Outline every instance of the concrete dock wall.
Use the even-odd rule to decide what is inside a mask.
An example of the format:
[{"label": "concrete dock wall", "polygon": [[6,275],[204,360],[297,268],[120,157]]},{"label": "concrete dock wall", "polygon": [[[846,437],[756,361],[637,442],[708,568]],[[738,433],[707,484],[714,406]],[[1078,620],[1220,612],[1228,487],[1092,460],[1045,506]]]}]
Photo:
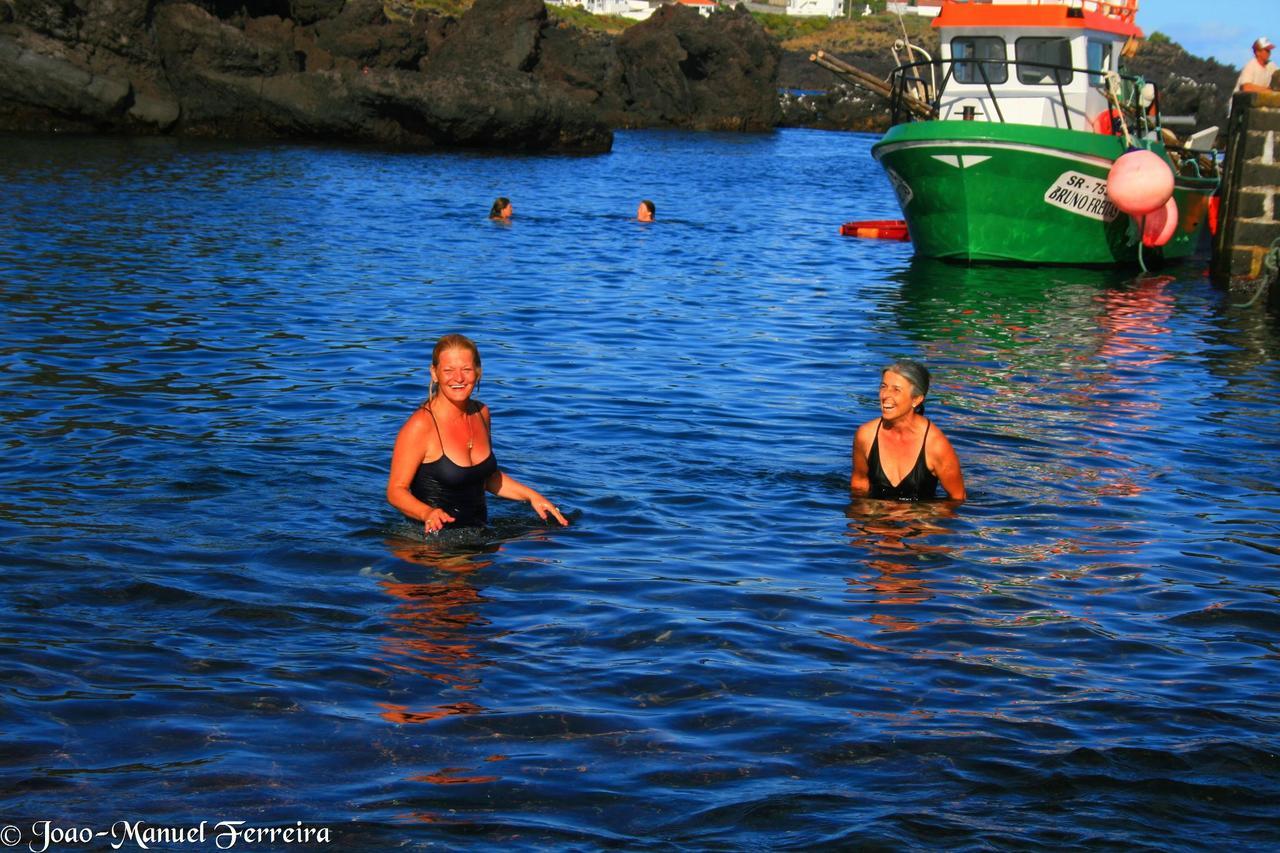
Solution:
[{"label": "concrete dock wall", "polygon": [[[1227,132],[1226,169],[1219,214],[1219,228],[1214,238],[1211,272],[1214,281],[1222,285],[1256,284],[1265,276],[1273,276],[1270,267],[1277,260],[1271,244],[1280,237],[1280,91],[1249,94],[1236,94],[1233,98]],[[1280,287],[1272,283],[1270,301],[1274,302]]]}]

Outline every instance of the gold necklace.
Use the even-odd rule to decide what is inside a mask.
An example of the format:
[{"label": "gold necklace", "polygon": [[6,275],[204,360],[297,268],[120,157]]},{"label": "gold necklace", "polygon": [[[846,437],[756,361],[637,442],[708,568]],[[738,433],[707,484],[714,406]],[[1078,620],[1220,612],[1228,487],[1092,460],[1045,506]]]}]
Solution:
[{"label": "gold necklace", "polygon": [[464,408],[463,412],[461,416],[467,428],[467,440],[466,447],[469,453],[473,448],[473,432],[469,416],[469,412]]}]

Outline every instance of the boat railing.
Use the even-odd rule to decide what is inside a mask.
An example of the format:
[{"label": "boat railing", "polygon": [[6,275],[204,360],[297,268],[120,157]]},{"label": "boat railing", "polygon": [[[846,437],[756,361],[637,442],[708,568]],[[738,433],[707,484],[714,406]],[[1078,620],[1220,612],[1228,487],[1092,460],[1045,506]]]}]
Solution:
[{"label": "boat railing", "polygon": [[[1063,127],[1072,128],[1081,123],[1072,119],[1072,109],[1082,118],[1085,95],[1079,89],[1071,93],[1080,99],[1073,107],[1065,84],[1077,74],[1087,75],[1092,89],[1103,96],[1100,120],[1087,126],[1090,131],[1125,137],[1127,145],[1136,140],[1158,140],[1172,156],[1180,174],[1196,177],[1215,177],[1218,173],[1217,154],[1196,144],[1185,143],[1162,124],[1158,87],[1138,76],[1021,59],[966,58],[905,63],[891,73],[888,84],[892,124],[915,120],[935,120],[941,117],[945,98],[951,85],[979,86],[994,115],[984,114],[981,120],[1009,123],[1004,105],[1031,97],[1047,99],[1055,116],[1061,110]],[[1049,82],[1011,90],[1004,85],[1010,74],[1030,68],[1040,71]],[[961,107],[962,120],[980,120],[973,107]],[[953,97],[979,96],[969,89]],[[956,80],[957,68],[963,79]],[[1005,68],[1003,76],[995,72]]]},{"label": "boat railing", "polygon": [[[1031,96],[1049,99],[1055,112],[1061,110],[1065,127],[1072,127],[1071,107],[1064,83],[1081,74],[1097,81],[1093,86],[1107,96],[1110,108],[1123,111],[1132,131],[1143,133],[1159,130],[1159,95],[1154,84],[1147,84],[1152,99],[1146,104],[1140,104],[1145,81],[1133,75],[1114,74],[1094,68],[1082,68],[1023,59],[969,58],[925,61],[902,64],[892,72],[889,80],[891,115],[893,124],[920,117],[919,110],[907,109],[905,95],[911,95],[913,100],[920,100],[917,93],[924,91],[932,113],[931,118],[939,118],[944,97],[952,84],[981,85],[999,123],[1008,122],[1002,103]],[[1031,68],[1041,71],[1051,82],[1052,90],[1022,88],[1014,91],[1004,87],[1012,65],[1015,73]],[[996,69],[1006,69],[1004,75],[995,75]],[[977,114],[966,115],[965,119],[977,119]],[[935,88],[931,81],[940,79]]]}]

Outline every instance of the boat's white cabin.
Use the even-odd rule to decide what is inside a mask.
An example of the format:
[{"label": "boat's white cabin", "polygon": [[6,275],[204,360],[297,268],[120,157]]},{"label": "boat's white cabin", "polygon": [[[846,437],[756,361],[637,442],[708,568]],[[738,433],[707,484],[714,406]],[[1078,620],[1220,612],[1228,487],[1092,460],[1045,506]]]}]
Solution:
[{"label": "boat's white cabin", "polygon": [[1108,32],[1019,27],[1004,29],[953,28],[940,31],[944,72],[951,69],[939,102],[939,119],[948,120],[998,121],[1082,130],[1097,130],[1098,117],[1109,111],[1105,72],[1116,70],[1126,38]]},{"label": "boat's white cabin", "polygon": [[1138,0],[941,0],[941,12],[931,25],[938,31],[941,44],[942,77],[929,82],[934,93],[940,86],[939,119],[988,121],[1109,132],[1111,128],[1100,126],[1099,117],[1109,120],[1112,103],[1108,100],[1107,73],[1117,71],[1126,42],[1142,35],[1135,22]]}]

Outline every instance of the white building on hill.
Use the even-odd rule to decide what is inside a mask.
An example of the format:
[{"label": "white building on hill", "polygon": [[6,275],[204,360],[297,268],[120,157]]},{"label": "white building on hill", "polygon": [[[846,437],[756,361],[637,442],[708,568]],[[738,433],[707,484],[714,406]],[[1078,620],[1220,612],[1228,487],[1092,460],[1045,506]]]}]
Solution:
[{"label": "white building on hill", "polygon": [[788,0],[786,7],[785,14],[793,16],[803,16],[807,17],[822,16],[835,18],[844,15],[844,0]]},{"label": "white building on hill", "polygon": [[[548,4],[564,6],[577,6],[592,14],[621,16],[637,20],[647,19],[657,8],[669,2],[692,7],[706,17],[721,4],[715,0],[546,0]],[[798,16],[818,16],[839,17],[843,14],[845,0],[765,0],[765,2],[750,2],[746,4],[751,10]]]},{"label": "white building on hill", "polygon": [[592,14],[618,16],[639,20],[647,19],[658,8],[668,2],[694,7],[700,14],[707,16],[718,7],[716,0],[546,0],[550,5],[569,6],[577,6]]},{"label": "white building on hill", "polygon": [[802,17],[824,16],[833,18],[842,17],[845,13],[845,0],[753,0],[744,3],[750,11]]},{"label": "white building on hill", "polygon": [[889,0],[886,5],[886,11],[893,14],[916,15],[927,17],[936,17],[941,11],[942,0]]}]

